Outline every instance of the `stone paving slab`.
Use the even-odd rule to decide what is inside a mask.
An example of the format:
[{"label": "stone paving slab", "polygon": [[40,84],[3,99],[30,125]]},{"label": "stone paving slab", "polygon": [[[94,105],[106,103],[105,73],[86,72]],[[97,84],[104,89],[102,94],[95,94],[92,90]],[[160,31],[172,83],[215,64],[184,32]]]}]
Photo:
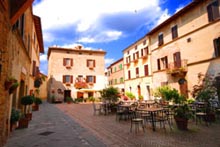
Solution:
[{"label": "stone paving slab", "polygon": [[77,123],[70,117],[64,114],[63,112],[56,108],[54,104],[50,104],[45,102],[40,106],[40,110],[33,112],[33,117],[29,124],[29,127],[24,129],[18,129],[13,131],[6,144],[5,147],[105,147],[106,145],[96,137],[89,131],[81,126]]},{"label": "stone paving slab", "polygon": [[93,115],[93,109],[92,104],[60,104],[55,106],[71,117],[85,128],[89,130],[103,141],[107,146],[112,147],[220,147],[220,121],[217,122],[207,127],[204,123],[197,125],[192,121],[190,121],[189,126],[189,131],[179,131],[176,127],[174,121],[173,125],[172,130],[170,130],[168,124],[165,131],[163,128],[160,128],[159,123],[156,128],[156,132],[153,132],[150,124],[146,126],[147,128],[145,133],[141,131],[136,134],[134,133],[130,133],[130,121],[116,121],[115,115]]}]

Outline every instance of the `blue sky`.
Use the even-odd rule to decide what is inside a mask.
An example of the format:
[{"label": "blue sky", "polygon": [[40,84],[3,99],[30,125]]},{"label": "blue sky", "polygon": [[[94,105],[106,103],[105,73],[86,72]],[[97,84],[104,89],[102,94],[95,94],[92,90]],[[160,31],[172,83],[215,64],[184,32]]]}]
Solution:
[{"label": "blue sky", "polygon": [[84,46],[87,49],[102,49],[106,51],[105,62],[106,67],[110,64],[120,59],[123,55],[122,51],[137,40],[142,37],[153,28],[171,16],[179,10],[191,2],[193,0],[79,0],[35,0],[33,8],[34,14],[40,16],[42,25],[43,32],[44,46],[45,54],[41,55],[40,58],[41,62],[40,67],[41,72],[47,75],[47,55],[48,47],[53,46],[66,47],[70,48],[80,44]]}]

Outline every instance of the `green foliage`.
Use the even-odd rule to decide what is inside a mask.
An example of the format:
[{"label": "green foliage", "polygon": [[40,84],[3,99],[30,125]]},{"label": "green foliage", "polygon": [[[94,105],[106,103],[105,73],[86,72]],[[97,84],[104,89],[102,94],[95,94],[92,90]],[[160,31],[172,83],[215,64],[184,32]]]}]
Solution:
[{"label": "green foliage", "polygon": [[95,98],[91,96],[91,97],[88,98],[89,101],[94,102],[95,100]]},{"label": "green foliage", "polygon": [[145,98],[141,95],[139,95],[138,98],[140,101],[144,99]]},{"label": "green foliage", "polygon": [[118,97],[119,93],[117,88],[111,87],[107,88],[106,88],[101,91],[100,92],[100,93],[102,97],[102,99],[106,100],[110,102],[114,102],[113,103],[118,101]]},{"label": "green foliage", "polygon": [[75,98],[73,102],[76,103],[83,102],[83,98]]},{"label": "green foliage", "polygon": [[172,89],[170,86],[166,85],[159,87],[155,90],[154,94],[156,97],[160,97],[164,100],[168,101],[172,101],[171,100],[175,102],[173,103],[181,103],[178,101],[181,101],[181,98],[179,98],[179,94],[177,90],[176,89]]},{"label": "green foliage", "polygon": [[185,104],[178,106],[177,105],[175,109],[174,107],[174,116],[177,117],[187,119],[191,118],[193,115],[191,111],[189,106],[187,106],[189,105],[185,103]]},{"label": "green foliage", "polygon": [[132,100],[135,99],[135,95],[131,92],[127,92],[124,94]]},{"label": "green foliage", "polygon": [[33,104],[34,100],[34,97],[30,95],[25,96],[21,97],[21,104],[27,106],[25,105],[29,105]]},{"label": "green foliage", "polygon": [[34,99],[34,103],[40,105],[38,104],[42,104],[42,99],[38,97],[35,97]]},{"label": "green foliage", "polygon": [[72,104],[73,100],[71,97],[70,97],[66,97],[66,102],[71,102]]},{"label": "green foliage", "polygon": [[194,96],[197,100],[202,101],[208,102],[211,99],[215,98],[216,93],[217,95],[217,90],[215,86],[215,82],[214,78],[208,75],[204,75],[200,73],[198,75],[198,84],[194,85],[193,88],[192,92],[193,98]]},{"label": "green foliage", "polygon": [[20,111],[15,109],[16,108],[12,108],[11,113],[11,115],[10,122],[13,123],[17,122],[20,118]]}]

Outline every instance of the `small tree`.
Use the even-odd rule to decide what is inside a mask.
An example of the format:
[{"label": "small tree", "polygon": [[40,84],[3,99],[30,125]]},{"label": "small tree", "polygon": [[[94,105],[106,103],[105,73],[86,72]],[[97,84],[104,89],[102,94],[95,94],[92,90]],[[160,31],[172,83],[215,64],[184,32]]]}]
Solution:
[{"label": "small tree", "polygon": [[118,97],[119,93],[118,89],[113,87],[108,87],[110,88],[106,88],[101,91],[100,92],[100,93],[102,97],[102,99],[109,101],[110,103],[114,103],[118,101]]}]

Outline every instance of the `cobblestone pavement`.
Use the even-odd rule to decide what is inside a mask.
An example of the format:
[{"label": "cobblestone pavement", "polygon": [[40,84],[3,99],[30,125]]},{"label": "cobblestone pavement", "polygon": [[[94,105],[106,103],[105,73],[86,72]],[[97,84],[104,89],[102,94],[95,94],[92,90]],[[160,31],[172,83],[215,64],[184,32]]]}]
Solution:
[{"label": "cobblestone pavement", "polygon": [[81,125],[89,130],[104,142],[107,146],[112,147],[220,147],[220,121],[213,123],[209,126],[206,126],[204,123],[196,125],[192,120],[189,124],[189,131],[179,131],[176,127],[174,121],[172,131],[167,124],[165,131],[158,123],[156,128],[156,132],[153,132],[151,126],[147,124],[147,128],[145,132],[141,131],[137,133],[130,133],[130,121],[116,121],[115,115],[93,115],[93,108],[91,104],[59,104],[55,106],[72,118]]},{"label": "cobblestone pavement", "polygon": [[32,113],[33,117],[29,124],[28,128],[14,130],[9,138],[5,147],[105,147],[106,145],[104,144],[88,130],[82,127],[77,123],[70,117],[64,114],[63,112],[56,108],[54,104],[49,104],[45,102],[40,106],[40,110]]}]

